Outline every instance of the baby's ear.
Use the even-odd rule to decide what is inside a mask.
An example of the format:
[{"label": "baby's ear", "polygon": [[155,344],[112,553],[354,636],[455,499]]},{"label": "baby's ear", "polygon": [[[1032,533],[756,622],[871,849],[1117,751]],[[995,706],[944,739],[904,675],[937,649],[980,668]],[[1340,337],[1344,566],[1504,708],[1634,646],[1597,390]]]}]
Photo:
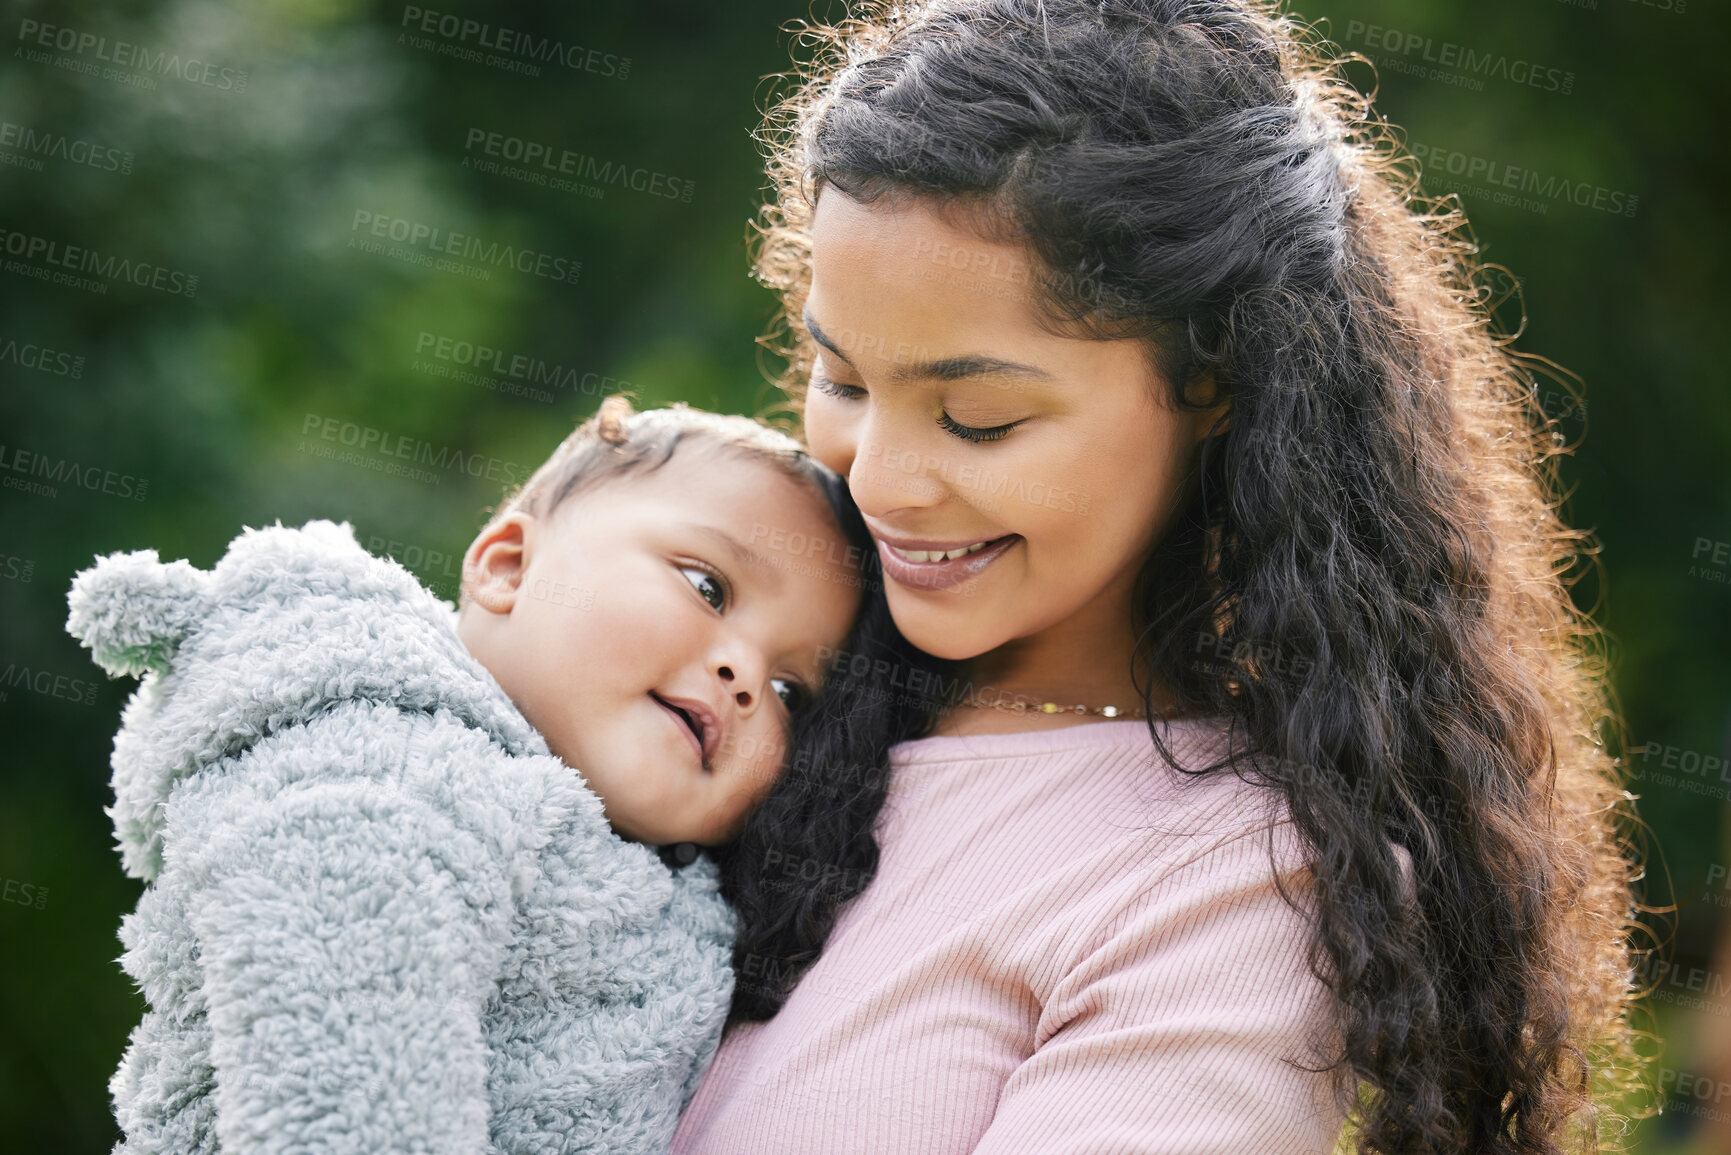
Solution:
[{"label": "baby's ear", "polygon": [[206,593],[208,576],[183,560],[162,564],[154,549],[99,557],[95,565],[77,575],[68,594],[69,614],[66,630],[91,650],[95,661],[112,676],[140,675],[150,670],[165,671],[178,645],[208,612]]},{"label": "baby's ear", "polygon": [[518,511],[497,519],[484,528],[465,553],[462,583],[465,599],[494,614],[509,614],[515,605],[526,569],[535,523],[531,515]]}]

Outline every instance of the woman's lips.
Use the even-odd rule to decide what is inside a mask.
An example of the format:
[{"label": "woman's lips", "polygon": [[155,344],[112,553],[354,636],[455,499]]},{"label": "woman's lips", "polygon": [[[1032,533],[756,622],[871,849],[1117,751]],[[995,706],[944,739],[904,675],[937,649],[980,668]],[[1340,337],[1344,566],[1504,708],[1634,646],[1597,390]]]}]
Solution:
[{"label": "woman's lips", "polygon": [[876,542],[885,575],[899,584],[919,589],[934,590],[953,589],[976,578],[990,565],[1021,540],[1020,535],[1012,534],[982,543],[950,543],[898,540],[893,543],[879,537]]}]

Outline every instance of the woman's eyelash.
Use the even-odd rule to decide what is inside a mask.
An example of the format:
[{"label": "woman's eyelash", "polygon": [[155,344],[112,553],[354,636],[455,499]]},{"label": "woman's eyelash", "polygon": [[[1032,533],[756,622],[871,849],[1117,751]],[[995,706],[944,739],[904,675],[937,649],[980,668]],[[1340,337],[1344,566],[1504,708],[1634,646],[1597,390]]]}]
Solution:
[{"label": "woman's eyelash", "polygon": [[939,425],[956,437],[975,443],[994,441],[1004,437],[1022,422],[1018,421],[987,428],[979,428],[963,425],[957,422],[946,412],[941,412],[939,416]]},{"label": "woman's eyelash", "polygon": [[865,390],[860,387],[838,383],[832,380],[818,368],[814,367],[809,378],[810,385],[821,392],[843,399],[852,399],[864,395]]},{"label": "woman's eyelash", "polygon": [[[964,425],[956,421],[945,412],[940,412],[939,419],[940,426],[954,436],[973,443],[989,442],[1001,439],[1019,425],[1020,421],[987,428],[978,428]],[[866,391],[862,387],[838,383],[828,377],[819,366],[814,365],[809,377],[810,386],[821,392],[840,399],[855,399],[864,395]]]}]

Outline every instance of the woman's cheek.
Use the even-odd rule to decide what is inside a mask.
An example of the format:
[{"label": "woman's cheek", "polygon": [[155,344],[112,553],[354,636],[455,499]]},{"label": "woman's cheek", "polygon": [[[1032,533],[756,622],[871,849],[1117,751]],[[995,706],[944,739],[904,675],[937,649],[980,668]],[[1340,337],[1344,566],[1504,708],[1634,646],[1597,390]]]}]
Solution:
[{"label": "woman's cheek", "polygon": [[852,441],[842,435],[840,416],[836,411],[839,400],[814,388],[807,388],[804,418],[804,432],[809,450],[816,459],[842,477],[847,477],[852,467],[855,449]]},{"label": "woman's cheek", "polygon": [[983,463],[980,472],[983,484],[979,487],[987,508],[997,505],[1007,528],[1032,540],[1037,539],[1070,547],[1084,542],[1091,524],[1089,518],[1095,495],[1075,476],[1074,471],[1048,454],[1030,455],[1024,460],[1006,453],[994,461]]}]

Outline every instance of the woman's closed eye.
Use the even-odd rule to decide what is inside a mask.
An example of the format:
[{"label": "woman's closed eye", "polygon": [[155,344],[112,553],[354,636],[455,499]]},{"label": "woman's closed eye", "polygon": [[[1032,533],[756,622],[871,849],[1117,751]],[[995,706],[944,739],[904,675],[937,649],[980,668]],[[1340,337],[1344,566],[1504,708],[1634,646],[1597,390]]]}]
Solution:
[{"label": "woman's closed eye", "polygon": [[[986,427],[968,426],[954,419],[948,412],[940,410],[937,418],[939,426],[952,436],[974,443],[981,443],[999,440],[1007,435],[1023,422],[1017,421]],[[867,395],[863,387],[835,382],[819,366],[814,366],[809,379],[811,387],[825,394],[843,400],[856,400]]]},{"label": "woman's closed eye", "polygon": [[729,601],[729,593],[725,580],[718,574],[706,569],[690,565],[680,565],[679,571],[710,607],[719,613],[724,611]]},{"label": "woman's closed eye", "polygon": [[810,386],[818,391],[837,398],[847,400],[857,399],[867,394],[863,387],[836,382],[818,365],[814,365],[809,377]]},{"label": "woman's closed eye", "polygon": [[941,427],[950,434],[964,440],[976,443],[994,441],[1004,437],[1023,422],[1017,421],[989,427],[977,427],[965,425],[958,422],[945,411],[940,411],[938,420]]}]

